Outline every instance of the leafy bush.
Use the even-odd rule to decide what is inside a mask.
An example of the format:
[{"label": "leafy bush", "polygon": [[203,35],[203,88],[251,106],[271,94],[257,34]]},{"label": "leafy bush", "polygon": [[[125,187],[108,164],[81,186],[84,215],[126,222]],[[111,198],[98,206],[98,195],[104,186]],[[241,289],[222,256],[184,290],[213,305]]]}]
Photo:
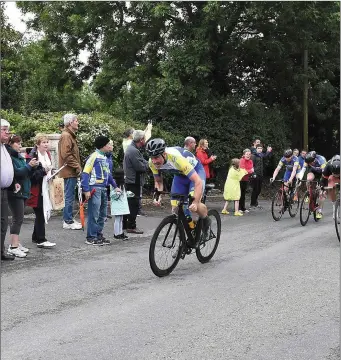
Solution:
[{"label": "leafy bush", "polygon": [[[127,128],[132,127],[144,130],[146,126],[140,122],[124,121],[118,119],[109,114],[103,113],[95,112],[91,114],[79,114],[79,119],[80,125],[77,135],[81,156],[83,162],[90,153],[94,151],[94,147],[93,143],[96,136],[101,135],[108,136],[114,142],[113,152],[114,159],[116,167],[121,165],[123,160],[122,141],[123,133]],[[35,135],[40,132],[47,133],[58,133],[58,126],[61,121],[64,114],[60,112],[46,113],[33,113],[28,116],[23,115],[10,111],[1,110],[1,117],[7,119],[11,125],[11,132],[15,133],[21,136],[23,140],[23,146],[33,146]],[[153,137],[163,137],[168,144],[180,144],[183,139],[180,134],[176,135],[171,132],[162,131],[158,126],[154,126],[152,133]]]}]

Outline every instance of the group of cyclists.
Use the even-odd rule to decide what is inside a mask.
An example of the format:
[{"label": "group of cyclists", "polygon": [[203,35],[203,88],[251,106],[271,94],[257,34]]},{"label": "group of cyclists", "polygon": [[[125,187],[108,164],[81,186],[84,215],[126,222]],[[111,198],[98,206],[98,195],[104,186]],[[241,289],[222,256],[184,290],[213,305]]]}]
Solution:
[{"label": "group of cyclists", "polygon": [[318,154],[314,151],[311,151],[307,153],[303,153],[303,161],[300,162],[299,158],[295,155],[291,149],[286,149],[274,172],[270,182],[274,181],[282,167],[285,167],[285,172],[282,180],[283,180],[286,187],[293,186],[299,186],[306,172],[307,174],[306,178],[308,186],[310,182],[316,181],[319,182],[322,187],[319,196],[319,207],[316,215],[317,219],[321,219],[323,216],[323,207],[326,197],[323,188],[327,186],[330,198],[333,203],[333,216],[334,216],[336,193],[335,185],[340,182],[340,155],[334,155],[328,162],[323,156]]}]

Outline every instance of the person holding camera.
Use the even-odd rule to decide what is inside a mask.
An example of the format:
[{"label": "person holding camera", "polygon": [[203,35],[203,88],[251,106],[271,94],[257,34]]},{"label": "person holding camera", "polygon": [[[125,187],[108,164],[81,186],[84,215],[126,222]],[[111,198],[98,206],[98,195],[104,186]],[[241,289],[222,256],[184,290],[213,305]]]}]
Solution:
[{"label": "person holding camera", "polygon": [[10,244],[7,253],[20,258],[25,258],[30,250],[22,245],[19,240],[19,236],[24,217],[25,200],[29,197],[31,184],[30,177],[33,170],[38,164],[37,159],[32,158],[27,164],[24,157],[20,153],[22,138],[16,134],[12,134],[9,139],[9,141],[6,145],[7,150],[11,157],[14,170],[14,178],[12,184],[8,190],[8,195],[9,205],[12,215],[12,223],[10,227]]},{"label": "person holding camera", "polygon": [[206,174],[206,179],[212,179],[214,176],[213,168],[212,167],[212,163],[216,160],[217,156],[212,154],[208,146],[208,140],[206,139],[201,139],[198,146],[196,150],[196,156],[203,166]]}]

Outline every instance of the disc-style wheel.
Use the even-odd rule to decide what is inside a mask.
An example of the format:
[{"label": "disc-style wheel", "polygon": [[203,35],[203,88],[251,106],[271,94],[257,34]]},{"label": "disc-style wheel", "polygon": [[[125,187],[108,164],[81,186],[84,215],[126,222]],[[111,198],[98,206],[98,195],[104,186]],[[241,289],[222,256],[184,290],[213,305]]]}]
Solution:
[{"label": "disc-style wheel", "polygon": [[177,217],[174,215],[170,215],[163,219],[154,232],[150,245],[149,254],[149,260],[151,269],[156,276],[161,277],[168,275],[173,271],[180,259],[185,240],[185,234],[182,226],[177,227]]},{"label": "disc-style wheel", "polygon": [[299,194],[297,190],[293,195],[291,200],[290,201],[289,209],[289,214],[292,218],[296,216],[299,210],[300,201],[299,196]]},{"label": "disc-style wheel", "polygon": [[208,211],[208,215],[211,219],[211,223],[207,239],[201,239],[200,242],[199,248],[196,249],[196,255],[198,259],[201,263],[205,263],[209,261],[214,255],[217,249],[220,240],[221,230],[221,219],[218,211],[212,209]]},{"label": "disc-style wheel", "polygon": [[284,212],[283,200],[284,195],[282,190],[280,188],[275,194],[272,200],[272,206],[271,208],[272,216],[275,221],[279,221],[281,218]]},{"label": "disc-style wheel", "polygon": [[300,210],[300,222],[302,226],[305,226],[307,223],[309,219],[310,213],[310,198],[308,190],[304,195],[301,203]]}]

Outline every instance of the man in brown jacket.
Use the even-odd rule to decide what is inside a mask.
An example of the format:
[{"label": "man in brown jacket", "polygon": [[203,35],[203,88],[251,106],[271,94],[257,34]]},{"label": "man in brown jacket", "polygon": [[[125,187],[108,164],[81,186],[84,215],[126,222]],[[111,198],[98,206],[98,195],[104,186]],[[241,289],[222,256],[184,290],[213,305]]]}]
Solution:
[{"label": "man in brown jacket", "polygon": [[66,167],[60,171],[59,176],[64,178],[64,186],[65,206],[63,210],[63,228],[65,229],[78,230],[82,228],[81,224],[73,219],[73,204],[75,197],[75,190],[77,182],[77,177],[79,177],[82,171],[79,150],[76,138],[76,134],[79,124],[77,116],[73,114],[66,114],[63,118],[65,127],[61,135],[58,146],[59,167],[63,166],[66,162]]}]

